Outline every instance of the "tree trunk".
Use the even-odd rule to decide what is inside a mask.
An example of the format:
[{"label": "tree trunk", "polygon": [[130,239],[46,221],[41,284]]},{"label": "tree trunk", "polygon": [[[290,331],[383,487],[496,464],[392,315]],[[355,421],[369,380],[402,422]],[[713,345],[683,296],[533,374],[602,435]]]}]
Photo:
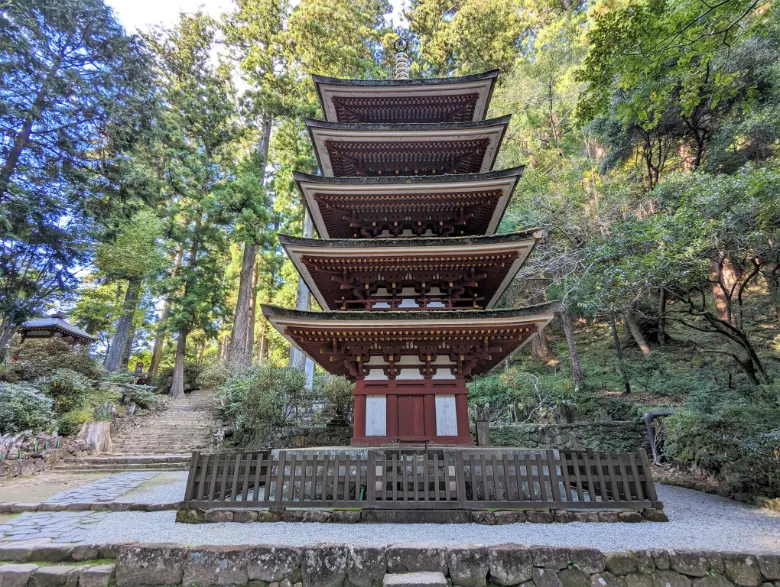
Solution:
[{"label": "tree trunk", "polygon": [[136,326],[133,320],[131,323],[131,327],[130,332],[125,345],[122,356],[122,361],[120,365],[120,369],[129,369],[129,363],[132,352],[133,343],[136,331]]},{"label": "tree trunk", "polygon": [[631,389],[629,379],[624,369],[622,349],[617,331],[614,311],[610,311],[609,316],[609,322],[618,359],[618,367],[624,383],[624,394],[631,394]]},{"label": "tree trunk", "polygon": [[227,362],[233,364],[247,366],[251,365],[252,353],[252,348],[247,348],[249,337],[249,330],[254,327],[250,322],[250,308],[253,296],[253,285],[255,261],[259,245],[253,244],[245,244],[239,284],[238,297],[230,343],[227,352]]},{"label": "tree trunk", "polygon": [[[302,277],[299,276],[296,300],[296,309],[305,311],[310,309],[310,291]],[[289,366],[302,370],[306,370],[306,361],[311,359],[292,345],[289,360]],[[307,208],[305,210],[303,234],[304,238],[311,238],[313,231],[313,225],[311,217]]]},{"label": "tree trunk", "polygon": [[644,356],[648,356],[651,354],[651,350],[644,337],[636,321],[635,310],[635,304],[632,304],[630,308],[625,313],[625,317],[630,333],[639,347]]},{"label": "tree trunk", "polygon": [[[252,349],[254,321],[252,306],[254,293],[255,265],[259,246],[253,242],[247,242],[244,246],[244,251],[240,276],[238,298],[233,324],[233,328],[230,342],[227,352],[227,362],[233,364],[247,366],[251,365],[252,359]],[[268,159],[268,151],[272,127],[272,118],[265,118],[262,123],[263,129],[263,136],[259,149],[264,172],[265,166]]]},{"label": "tree trunk", "polygon": [[[122,312],[116,326],[114,337],[112,339],[109,351],[106,357],[105,366],[109,372],[114,372],[121,369],[123,359],[130,335],[132,327],[133,318],[138,305],[141,287],[141,278],[133,278],[128,281]],[[124,368],[128,365],[125,361]]]},{"label": "tree trunk", "polygon": [[267,320],[263,317],[261,325],[258,346],[258,352],[257,356],[258,364],[261,365],[264,363],[267,349],[267,339],[266,335],[267,325]]},{"label": "tree trunk", "polygon": [[170,398],[180,398],[184,397],[184,370],[186,343],[188,333],[188,329],[181,329],[178,334],[177,346],[176,350],[175,361],[170,393]]},{"label": "tree trunk", "polygon": [[571,318],[566,310],[561,310],[560,314],[564,332],[568,348],[575,391],[581,391],[584,387],[584,377],[582,373],[580,361],[573,332],[573,328]]},{"label": "tree trunk", "polygon": [[780,321],[780,264],[770,264],[762,273],[767,285],[768,292],[776,314],[778,321]]},{"label": "tree trunk", "polygon": [[[156,333],[152,356],[148,374],[149,379],[155,377],[158,370],[164,348],[167,326],[167,322],[170,311],[170,294],[166,296],[163,309]],[[183,257],[183,248],[179,248],[176,252],[174,262],[173,273],[174,277],[180,269]]]},{"label": "tree trunk", "polygon": [[7,347],[11,339],[17,330],[17,326],[11,322],[10,317],[5,317],[0,327],[0,362],[4,359]]},{"label": "tree trunk", "polygon": [[657,325],[657,341],[660,346],[665,346],[666,330],[666,311],[667,297],[665,288],[661,288],[659,292],[658,308],[659,314]]},{"label": "tree trunk", "polygon": [[720,262],[711,261],[710,272],[711,287],[718,315],[720,319],[735,327],[731,304],[731,296],[735,278],[733,269],[727,259],[723,258]]},{"label": "tree trunk", "polygon": [[255,332],[257,305],[257,289],[259,268],[257,264],[253,268],[252,291],[249,312],[249,326],[247,334],[247,352],[249,356],[249,364],[251,365],[254,350]]},{"label": "tree trunk", "polygon": [[531,339],[532,353],[534,357],[545,362],[550,361],[553,357],[548,345],[547,337],[545,331],[541,330],[538,334]]}]

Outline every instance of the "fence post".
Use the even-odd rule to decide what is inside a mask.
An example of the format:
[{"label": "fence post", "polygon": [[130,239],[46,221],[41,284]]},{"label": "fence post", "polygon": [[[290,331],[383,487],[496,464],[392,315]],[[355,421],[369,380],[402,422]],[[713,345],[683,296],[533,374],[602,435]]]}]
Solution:
[{"label": "fence post", "polygon": [[465,476],[465,469],[462,451],[456,451],[456,464],[455,471],[457,492],[458,502],[463,506],[465,506],[466,499]]},{"label": "fence post", "polygon": [[193,451],[191,458],[186,489],[185,493],[184,502],[192,500],[195,480],[199,463],[200,451]]},{"label": "fence post", "polygon": [[657,494],[655,488],[647,452],[643,448],[639,448],[638,454],[645,480],[645,491],[648,498],[652,501],[657,501]]}]

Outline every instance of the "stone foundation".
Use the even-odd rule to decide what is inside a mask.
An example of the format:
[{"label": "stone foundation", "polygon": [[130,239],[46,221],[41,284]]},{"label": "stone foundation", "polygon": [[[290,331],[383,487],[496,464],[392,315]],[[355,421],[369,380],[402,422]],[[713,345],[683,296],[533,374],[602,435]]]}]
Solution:
[{"label": "stone foundation", "polygon": [[202,510],[182,508],[177,511],[176,521],[182,523],[265,522],[368,523],[475,523],[489,525],[500,525],[520,523],[570,523],[574,522],[635,523],[647,521],[667,523],[668,519],[663,510],[652,509],[611,511],[580,511],[547,509],[543,510],[509,510],[499,511],[455,509],[449,510],[409,510],[405,509],[391,510],[372,509],[360,510],[293,509],[279,510],[221,509]]},{"label": "stone foundation", "polygon": [[632,552],[603,553],[590,548],[564,548],[507,544],[495,546],[467,545],[448,547],[425,544],[396,544],[385,547],[320,544],[303,547],[276,545],[237,547],[188,547],[172,544],[158,545],[134,545],[121,547],[116,563],[116,587],[137,587],[143,585],[187,585],[191,586],[236,585],[303,587],[369,587],[381,585],[387,573],[440,572],[448,578],[448,584],[464,587],[508,586],[547,587],[777,587],[780,577],[780,554],[723,553],[695,551],[648,550]]},{"label": "stone foundation", "polygon": [[645,426],[641,419],[627,421],[559,423],[555,424],[516,424],[490,427],[490,439],[493,446],[517,446],[527,448],[546,448],[580,450],[589,448],[600,451],[633,452],[642,448],[647,450],[649,446]]}]

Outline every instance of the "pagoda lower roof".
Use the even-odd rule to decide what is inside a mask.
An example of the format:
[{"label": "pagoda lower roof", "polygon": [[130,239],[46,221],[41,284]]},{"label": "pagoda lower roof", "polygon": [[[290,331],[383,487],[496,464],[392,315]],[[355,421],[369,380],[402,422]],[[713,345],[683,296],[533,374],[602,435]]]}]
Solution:
[{"label": "pagoda lower roof", "polygon": [[510,119],[510,115],[500,118],[476,122],[429,124],[344,124],[307,119],[306,124],[320,166],[325,176],[407,176],[486,172],[491,170]]},{"label": "pagoda lower roof", "polygon": [[317,240],[278,235],[281,243],[323,310],[426,308],[457,309],[488,309],[494,306],[526,259],[540,235],[536,229],[508,234],[478,237],[350,240]]},{"label": "pagoda lower roof", "polygon": [[326,121],[353,123],[422,123],[467,122],[484,120],[499,71],[495,70],[480,74],[462,77],[403,80],[351,80],[312,75]]},{"label": "pagoda lower roof", "polygon": [[330,373],[356,379],[405,377],[405,373],[414,372],[421,378],[468,378],[487,372],[540,331],[552,320],[559,307],[558,301],[517,309],[477,311],[345,312],[314,312],[291,310],[265,305],[261,306],[263,313],[278,331],[292,344],[311,357]]},{"label": "pagoda lower roof", "polygon": [[378,177],[348,177],[338,178],[318,176],[295,172],[294,176],[312,217],[318,233],[322,238],[371,238],[385,236],[455,236],[490,235],[495,232],[524,169],[522,166],[504,170],[485,173],[415,177],[382,176]]}]

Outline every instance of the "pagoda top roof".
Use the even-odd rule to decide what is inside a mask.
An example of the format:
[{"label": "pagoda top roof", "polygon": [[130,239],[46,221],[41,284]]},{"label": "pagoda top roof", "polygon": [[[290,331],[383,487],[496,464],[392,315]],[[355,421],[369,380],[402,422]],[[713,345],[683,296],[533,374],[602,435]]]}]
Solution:
[{"label": "pagoda top roof", "polygon": [[487,172],[491,170],[511,117],[507,116],[476,122],[410,124],[364,124],[338,123],[306,119],[305,122],[312,141],[318,162],[325,176],[368,176],[397,175],[401,176],[436,175]]},{"label": "pagoda top roof", "polygon": [[317,231],[322,238],[352,238],[356,235],[371,238],[388,229],[404,229],[406,234],[414,237],[418,222],[422,222],[423,233],[435,236],[490,235],[496,230],[524,168],[520,167],[485,173],[457,174],[422,176],[326,177],[295,172],[294,177],[310,211]]},{"label": "pagoda top roof", "polygon": [[[490,308],[494,306],[525,261],[541,234],[537,229],[493,236],[448,238],[320,240],[279,235],[279,240],[322,308],[328,310],[391,308],[404,303],[440,308]],[[429,289],[434,286],[439,289],[434,293]]]},{"label": "pagoda top roof", "polygon": [[39,338],[60,337],[73,339],[76,343],[87,344],[98,339],[93,336],[58,316],[53,317],[43,318],[30,320],[25,322],[18,328],[18,332],[25,338]]},{"label": "pagoda top roof", "polygon": [[326,121],[360,123],[443,122],[462,122],[483,120],[486,115],[499,70],[493,70],[485,73],[460,77],[399,80],[362,80],[342,79],[312,75]]}]

